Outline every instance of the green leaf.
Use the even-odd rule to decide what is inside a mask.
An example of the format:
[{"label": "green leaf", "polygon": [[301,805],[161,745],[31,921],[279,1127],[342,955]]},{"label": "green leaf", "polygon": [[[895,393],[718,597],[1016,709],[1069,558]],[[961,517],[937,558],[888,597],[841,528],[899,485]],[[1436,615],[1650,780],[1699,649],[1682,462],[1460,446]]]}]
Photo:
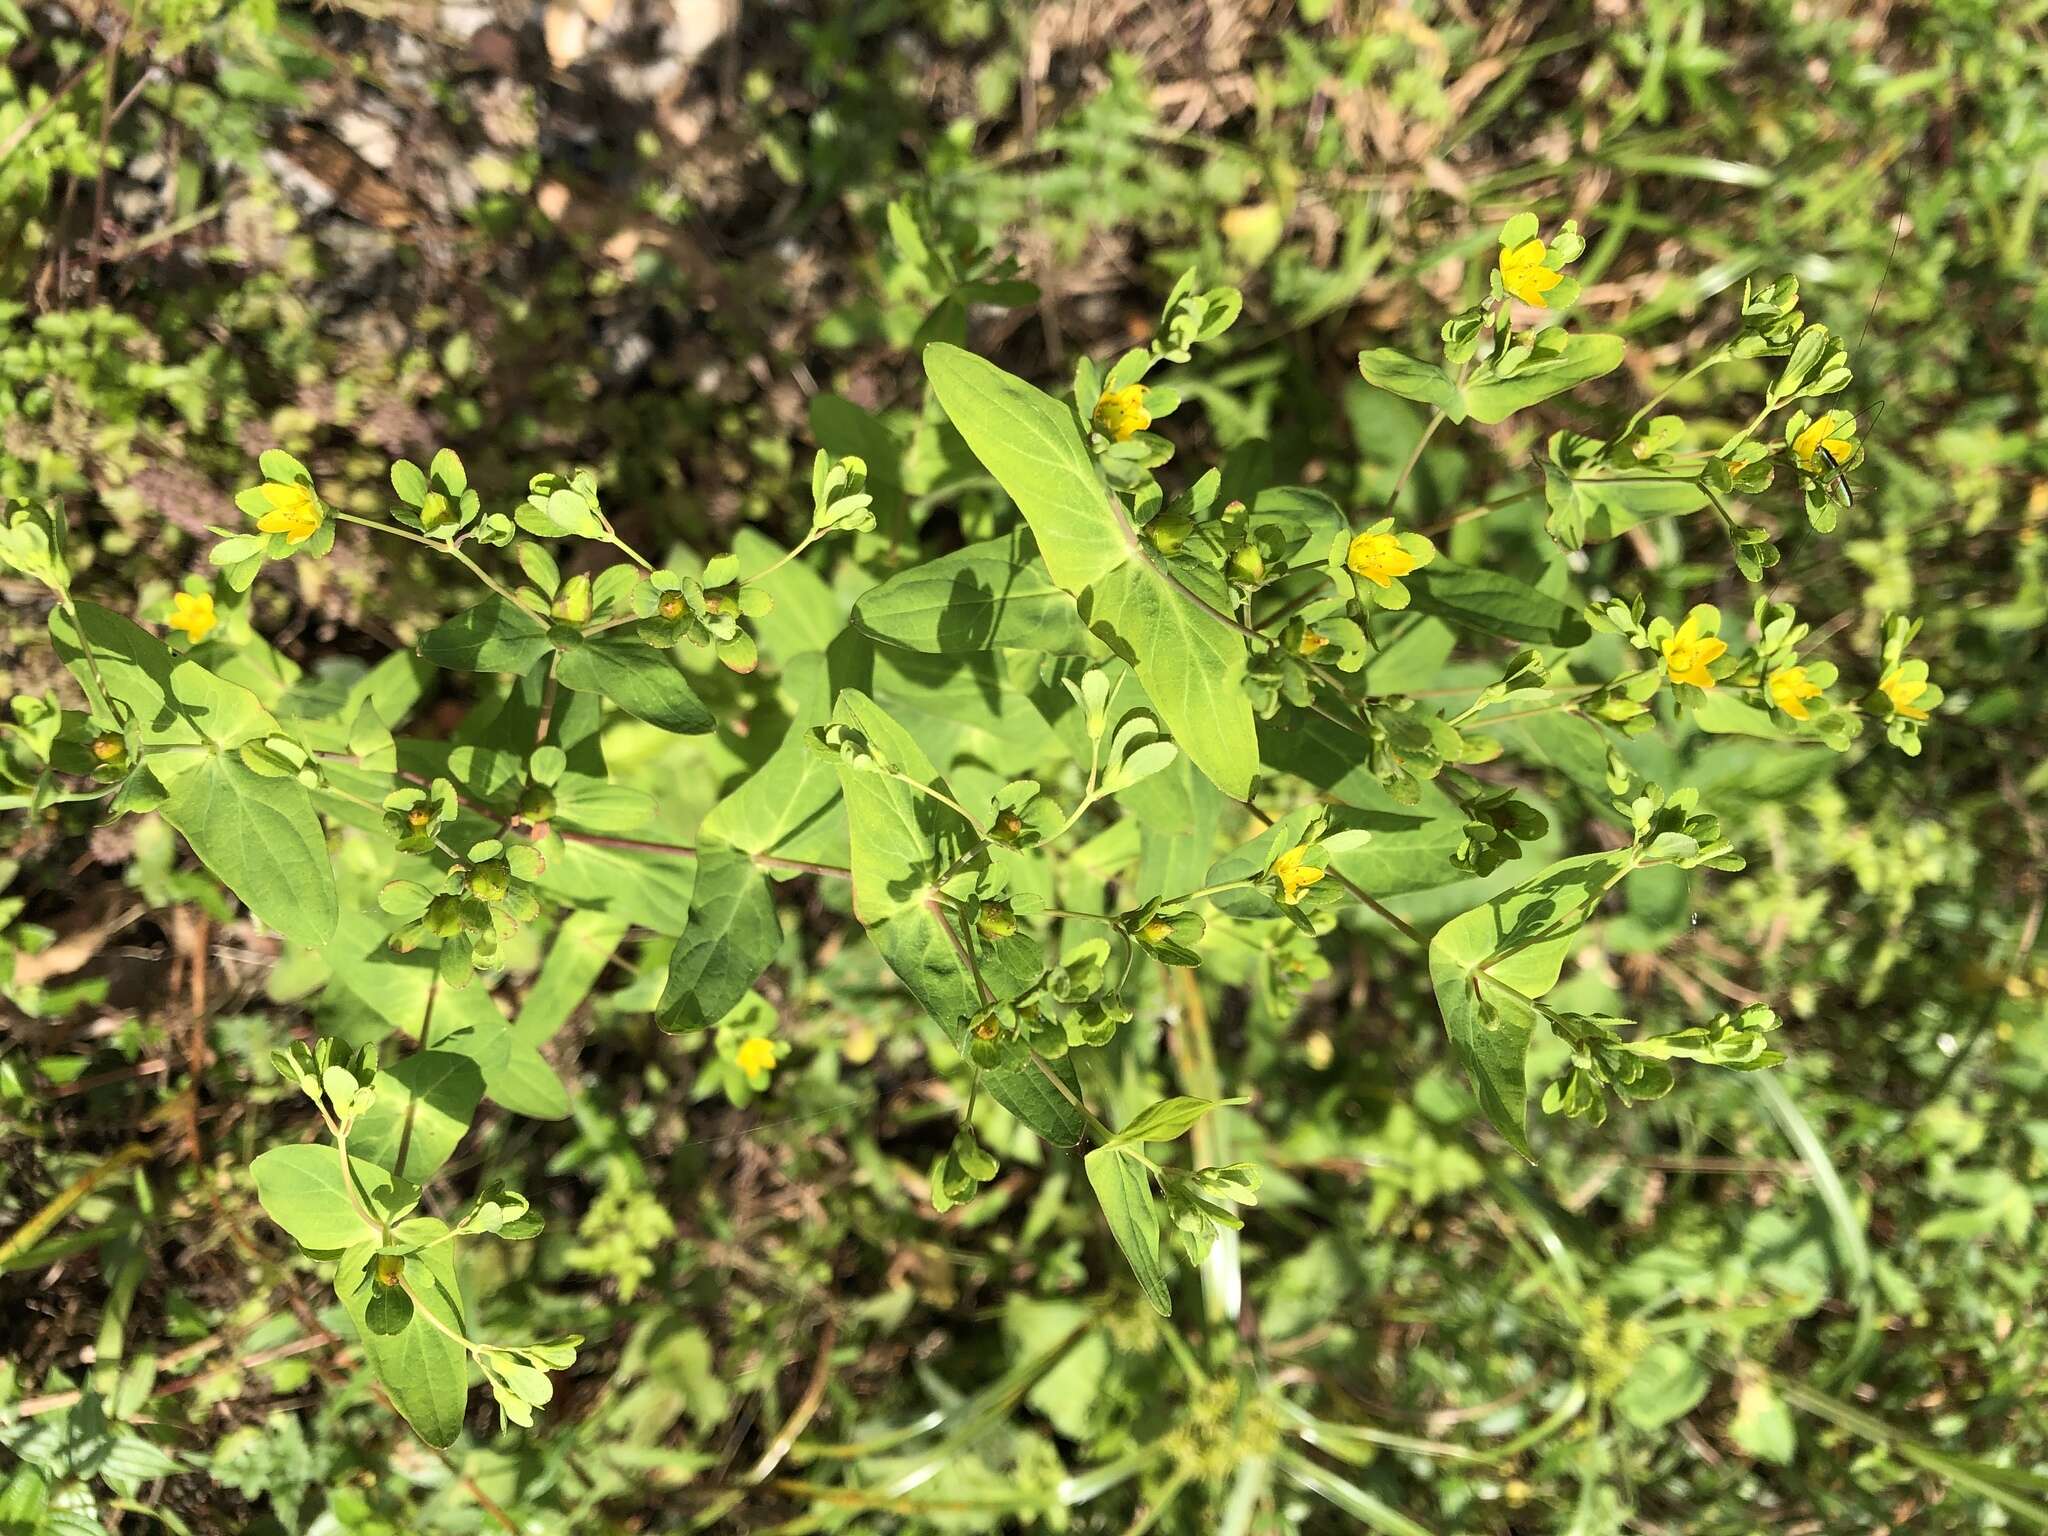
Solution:
[{"label": "green leaf", "polygon": [[557,680],[563,687],[600,694],[640,720],[677,734],[704,734],[714,729],[715,721],[667,653],[630,636],[602,635],[586,640],[564,652],[557,667]]},{"label": "green leaf", "polygon": [[1526,1135],[1526,1056],[1539,1016],[1533,1004],[1553,987],[1578,932],[1603,894],[1628,871],[1629,854],[1613,851],[1564,860],[1535,877],[1448,921],[1428,946],[1431,979],[1450,1039],[1471,1079],[1481,1107],[1494,1127],[1525,1157],[1534,1160]]},{"label": "green leaf", "polygon": [[851,621],[857,629],[878,640],[920,652],[947,654],[1011,647],[1052,654],[1086,655],[1093,649],[1073,596],[1054,583],[1034,548],[1028,530],[1020,528],[1001,538],[976,543],[903,572],[864,594],[855,604]]},{"label": "green leaf", "polygon": [[537,1119],[560,1120],[571,1113],[567,1092],[558,1075],[534,1045],[516,1035],[511,1025],[494,1011],[474,1027],[436,1041],[436,1049],[456,1053],[472,1060],[481,1074],[485,1093],[496,1103],[513,1113]]},{"label": "green leaf", "polygon": [[1704,1397],[1711,1382],[1707,1372],[1684,1347],[1665,1339],[1654,1345],[1632,1368],[1613,1401],[1617,1412],[1637,1428],[1646,1431],[1657,1430],[1689,1413]]},{"label": "green leaf", "polygon": [[1473,419],[1485,424],[1498,424],[1510,415],[1608,373],[1620,365],[1626,346],[1619,335],[1594,333],[1572,335],[1556,357],[1531,362],[1512,377],[1474,380],[1464,386],[1464,398]]},{"label": "green leaf", "polygon": [[1156,560],[1100,477],[1067,407],[1023,381],[956,347],[936,343],[925,350],[925,369],[940,403],[975,455],[1016,503],[1030,528],[1053,581],[1075,597],[1086,626],[1131,663],[1167,730],[1212,783],[1237,799],[1248,794],[1258,766],[1255,721],[1245,686],[1246,642],[1228,618],[1229,600],[1219,585],[1190,566],[1177,571]]},{"label": "green leaf", "polygon": [[455,1052],[430,1049],[408,1055],[378,1072],[373,1084],[374,1103],[350,1130],[350,1153],[414,1184],[423,1184],[445,1162],[468,1129],[485,1087],[477,1063]]},{"label": "green leaf", "polygon": [[195,662],[174,655],[164,643],[126,618],[91,602],[77,602],[77,620],[60,608],[52,609],[48,622],[54,648],[91,698],[98,693],[101,681],[116,704],[126,709],[143,744],[148,747],[193,745],[208,741],[230,747],[277,731],[277,723],[248,689],[217,676]]},{"label": "green leaf", "polygon": [[538,1048],[561,1028],[591,991],[624,936],[628,924],[606,913],[588,910],[571,911],[558,928],[541,971],[526,994],[511,1028],[517,1040]]},{"label": "green leaf", "polygon": [[719,843],[699,842],[697,874],[689,919],[671,955],[667,981],[655,1013],[663,1028],[672,1031],[699,1030],[715,1024],[746,996],[779,949],[782,936],[767,878],[746,854]]},{"label": "green leaf", "polygon": [[161,814],[183,835],[209,871],[245,903],[256,918],[288,939],[314,948],[328,943],[339,914],[336,887],[323,831],[306,790],[295,779],[259,777],[234,756],[210,752],[169,783]]},{"label": "green leaf", "polygon": [[501,597],[492,596],[424,635],[417,645],[418,654],[435,665],[455,671],[523,673],[532,667],[549,651],[547,629],[539,618]]},{"label": "green leaf", "polygon": [[[431,1446],[446,1447],[460,1434],[468,1392],[468,1354],[463,1345],[421,1314],[426,1311],[458,1335],[466,1335],[451,1244],[443,1243],[407,1257],[404,1276],[414,1295],[415,1311],[398,1333],[384,1334],[371,1327],[368,1311],[377,1286],[369,1271],[376,1255],[376,1243],[367,1240],[351,1247],[339,1262],[335,1278],[336,1291],[356,1327],[365,1356],[399,1412]],[[420,1240],[430,1240],[432,1227],[446,1230],[442,1223],[429,1219],[421,1223]]]},{"label": "green leaf", "polygon": [[[259,1200],[267,1216],[303,1247],[318,1252],[336,1252],[364,1239],[369,1228],[352,1202],[344,1181],[339,1152],[329,1143],[277,1146],[259,1155],[250,1166]],[[370,1162],[352,1158],[352,1167],[361,1190],[373,1196],[390,1187],[390,1174]]]},{"label": "green leaf", "polygon": [[1115,1148],[1178,1139],[1214,1109],[1248,1103],[1248,1098],[1240,1097],[1217,1100],[1188,1096],[1178,1096],[1156,1102],[1132,1117],[1104,1146]]},{"label": "green leaf", "polygon": [[[823,654],[800,655],[783,674],[782,690],[793,701],[793,716],[786,734],[766,762],[706,814],[698,833],[755,854],[769,854],[844,868],[850,866],[845,819],[835,763],[808,744],[808,733],[831,718],[833,685],[831,664]],[[854,646],[866,646],[859,636],[850,636]]]},{"label": "green leaf", "polygon": [[[967,961],[967,938],[951,928],[933,900],[935,876],[955,860],[974,834],[956,812],[892,774],[864,769],[842,760],[837,767],[847,810],[855,913],[884,959],[925,1011],[963,1047],[966,1021],[983,1005],[982,983],[999,997],[1016,995],[1038,978],[1042,953],[1036,943],[1021,933],[978,956],[981,981]],[[986,1072],[982,1080],[996,1101],[1049,1141],[1066,1147],[1078,1143],[1083,1129],[1079,1111],[1032,1064]],[[833,721],[857,729],[880,759],[915,781],[951,794],[915,740],[867,695],[849,688],[837,696]],[[1074,1090],[1072,1061],[1061,1059],[1061,1080]]]},{"label": "green leaf", "polygon": [[1084,1156],[1084,1168],[1117,1243],[1124,1254],[1148,1303],[1162,1316],[1171,1315],[1171,1300],[1160,1263],[1159,1216],[1148,1170],[1129,1153],[1112,1145],[1095,1149]]},{"label": "green leaf", "polygon": [[1438,365],[1417,360],[1395,349],[1379,348],[1360,353],[1359,369],[1368,382],[1395,395],[1437,408],[1453,423],[1463,422],[1466,415],[1466,403],[1457,383]]},{"label": "green leaf", "polygon": [[1412,609],[1473,630],[1535,645],[1576,646],[1590,637],[1591,631],[1579,610],[1513,577],[1498,572],[1465,567],[1441,558],[1403,578],[1410,592]]}]

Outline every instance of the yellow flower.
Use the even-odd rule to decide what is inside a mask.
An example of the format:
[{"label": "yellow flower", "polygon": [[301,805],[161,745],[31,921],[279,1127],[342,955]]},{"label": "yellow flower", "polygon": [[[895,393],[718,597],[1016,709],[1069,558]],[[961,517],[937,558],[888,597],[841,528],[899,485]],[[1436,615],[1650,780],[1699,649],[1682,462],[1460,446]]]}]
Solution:
[{"label": "yellow flower", "polygon": [[[1824,451],[1833,469],[1840,469],[1854,453],[1853,437],[1855,429],[1853,420],[1837,427],[1833,413],[1826,413],[1815,420],[1794,438],[1793,450],[1801,465],[1809,472],[1818,472],[1823,468],[1818,457]],[[1840,431],[1843,436],[1831,436],[1834,431]]]},{"label": "yellow flower", "polygon": [[1727,645],[1719,638],[1702,633],[1700,616],[1690,614],[1682,625],[1661,644],[1666,673],[1674,683],[1689,684],[1708,691],[1716,687],[1716,681],[1708,670],[1709,665],[1727,652]]},{"label": "yellow flower", "polygon": [[773,1042],[767,1038],[756,1036],[742,1041],[736,1050],[735,1063],[739,1070],[750,1078],[771,1073],[777,1064],[778,1056]]},{"label": "yellow flower", "polygon": [[1810,717],[1805,701],[1821,696],[1823,689],[1810,680],[1804,667],[1795,665],[1774,670],[1767,679],[1767,688],[1771,701],[1782,711],[1793,719],[1804,721]]},{"label": "yellow flower", "polygon": [[166,623],[169,628],[183,631],[192,643],[197,644],[218,624],[213,597],[209,594],[197,594],[181,591],[172,596],[172,612]]},{"label": "yellow flower", "polygon": [[266,482],[259,489],[259,494],[269,509],[258,518],[257,527],[261,532],[285,534],[288,544],[296,546],[311,537],[322,525],[323,516],[319,501],[310,488],[303,485]]},{"label": "yellow flower", "polygon": [[1417,561],[1391,532],[1363,533],[1352,540],[1346,556],[1346,567],[1355,575],[1371,582],[1383,589],[1388,588],[1393,580],[1408,574],[1417,568]]},{"label": "yellow flower", "polygon": [[1145,408],[1146,386],[1133,384],[1117,389],[1105,391],[1098,400],[1092,415],[1093,425],[1116,442],[1123,442],[1150,425],[1153,418]]},{"label": "yellow flower", "polygon": [[1533,238],[1513,248],[1503,247],[1499,259],[1499,269],[1503,286],[1510,295],[1524,303],[1539,308],[1548,308],[1547,293],[1562,281],[1562,274],[1543,266],[1546,248],[1542,240]]},{"label": "yellow flower", "polygon": [[1325,878],[1325,869],[1303,863],[1310,851],[1310,845],[1304,844],[1295,846],[1279,855],[1272,864],[1270,873],[1281,885],[1280,901],[1290,906],[1299,904],[1308,888]]},{"label": "yellow flower", "polygon": [[1925,677],[1907,678],[1901,668],[1895,668],[1885,674],[1878,686],[1891,702],[1896,713],[1907,720],[1925,721],[1930,718],[1928,711],[1915,705],[1914,701],[1927,691],[1929,684]]}]

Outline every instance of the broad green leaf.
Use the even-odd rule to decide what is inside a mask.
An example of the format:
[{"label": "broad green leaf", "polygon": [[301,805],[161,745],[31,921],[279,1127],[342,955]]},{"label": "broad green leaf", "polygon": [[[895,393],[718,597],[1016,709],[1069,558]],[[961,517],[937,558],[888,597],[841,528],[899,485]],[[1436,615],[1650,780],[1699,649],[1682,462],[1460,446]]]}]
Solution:
[{"label": "broad green leaf", "polygon": [[1587,508],[1584,519],[1584,538],[1588,543],[1609,540],[1641,524],[1661,518],[1698,511],[1708,505],[1708,497],[1694,478],[1639,479],[1585,477],[1574,481],[1574,489]]},{"label": "broad green leaf", "polygon": [[1360,371],[1368,382],[1400,397],[1435,407],[1453,423],[1462,422],[1466,414],[1466,404],[1458,385],[1439,365],[1418,360],[1391,348],[1378,348],[1361,353],[1359,360]]},{"label": "broad green leaf", "polygon": [[76,624],[62,608],[52,609],[48,622],[54,648],[91,698],[102,681],[115,703],[126,710],[145,747],[157,747],[213,743],[231,747],[277,731],[277,723],[252,692],[173,652],[161,641],[126,618],[90,602],[78,602]]},{"label": "broad green leaf", "polygon": [[695,872],[693,859],[673,854],[611,847],[550,836],[542,848],[548,863],[535,888],[547,897],[572,908],[595,911],[661,934],[679,934],[687,913]]},{"label": "broad green leaf", "polygon": [[563,653],[557,667],[557,680],[563,687],[600,694],[633,716],[665,730],[680,734],[704,734],[714,729],[715,721],[667,653],[629,635],[607,634],[582,641]]},{"label": "broad green leaf", "polygon": [[667,981],[656,1010],[657,1020],[669,1031],[699,1030],[712,1026],[743,999],[774,958],[782,937],[767,879],[748,855],[720,843],[702,842],[698,851],[698,870],[689,919],[671,955]]},{"label": "broad green leaf", "polygon": [[[922,1007],[959,1044],[967,1021],[983,1004],[983,983],[998,997],[1016,995],[1039,976],[1039,945],[1021,933],[1005,943],[985,946],[977,957],[980,981],[967,959],[968,938],[953,929],[933,900],[935,878],[968,846],[973,830],[957,813],[899,778],[841,760],[837,768],[847,809],[855,913],[884,959]],[[1083,1131],[1079,1111],[1030,1064],[985,1073],[983,1082],[997,1101],[1045,1138],[1059,1145],[1075,1145]],[[867,695],[850,688],[838,694],[833,721],[857,729],[881,761],[917,782],[951,794],[915,740]],[[1056,1068],[1072,1089],[1072,1062],[1063,1058]]]},{"label": "broad green leaf", "polygon": [[468,1355],[463,1345],[421,1314],[424,1309],[458,1335],[466,1333],[451,1244],[443,1243],[408,1257],[405,1274],[415,1302],[415,1313],[402,1331],[387,1335],[371,1329],[366,1314],[376,1283],[370,1272],[377,1245],[367,1240],[349,1249],[337,1266],[335,1282],[338,1295],[354,1323],[367,1361],[400,1413],[430,1446],[446,1447],[460,1434],[468,1392]]},{"label": "broad green leaf", "polygon": [[306,790],[295,779],[260,777],[233,755],[209,752],[169,783],[162,814],[184,836],[207,869],[245,903],[256,918],[288,939],[313,947],[324,945],[333,934],[338,912],[338,898],[324,833]]},{"label": "broad green leaf", "polygon": [[[264,1213],[304,1248],[320,1252],[336,1252],[364,1239],[368,1228],[346,1188],[338,1150],[329,1143],[277,1146],[260,1154],[250,1166]],[[373,1196],[390,1187],[389,1173],[369,1161],[351,1158],[359,1192]]]},{"label": "broad green leaf", "polygon": [[1431,980],[1451,1040],[1472,1081],[1480,1106],[1496,1129],[1524,1156],[1534,1160],[1526,1135],[1526,1055],[1539,1016],[1533,1004],[1554,986],[1576,936],[1602,896],[1630,867],[1626,851],[1585,855],[1562,861],[1537,876],[1448,921],[1428,946]]},{"label": "broad green leaf", "polygon": [[1465,384],[1463,397],[1473,419],[1489,425],[1499,423],[1512,414],[1610,372],[1620,365],[1625,351],[1624,342],[1618,334],[1574,334],[1555,358],[1532,362],[1509,379],[1483,378]]},{"label": "broad green leaf", "polygon": [[1533,645],[1574,647],[1591,636],[1580,610],[1520,580],[1498,572],[1465,567],[1441,558],[1404,578],[1414,610],[1474,630]]},{"label": "broad green leaf", "polygon": [[560,1029],[589,994],[623,938],[628,924],[607,913],[576,909],[561,922],[539,974],[522,1001],[512,1027],[516,1039],[533,1047],[541,1046]]},{"label": "broad green leaf", "polygon": [[374,1103],[350,1131],[350,1153],[414,1184],[423,1184],[445,1162],[468,1129],[485,1086],[476,1063],[456,1052],[431,1049],[413,1053],[378,1071],[373,1084]]},{"label": "broad green leaf", "polygon": [[1084,1168],[1117,1243],[1124,1254],[1148,1303],[1162,1316],[1171,1315],[1171,1300],[1160,1263],[1159,1216],[1148,1170],[1130,1154],[1112,1145],[1091,1150],[1084,1158]]},{"label": "broad green leaf", "polygon": [[1689,1413],[1704,1398],[1712,1379],[1691,1353],[1675,1342],[1664,1340],[1653,1345],[1633,1366],[1613,1401],[1615,1409],[1635,1427],[1646,1432],[1657,1430]]},{"label": "broad green leaf", "polygon": [[1227,594],[1193,566],[1170,570],[1147,548],[1096,470],[1067,407],[1023,381],[956,347],[936,343],[924,352],[927,375],[948,418],[1023,514],[1054,582],[1074,596],[1087,627],[1132,663],[1166,730],[1216,786],[1239,799],[1248,794],[1258,766],[1254,717],[1245,687],[1245,639],[1231,624]]},{"label": "broad green leaf", "polygon": [[420,656],[438,666],[455,671],[523,673],[540,661],[550,648],[546,627],[539,618],[502,598],[493,595],[421,637],[417,649]]},{"label": "broad green leaf", "polygon": [[1093,649],[1073,596],[1053,582],[1024,528],[1000,538],[976,543],[907,570],[865,593],[855,604],[851,622],[864,633],[880,641],[922,652],[950,654],[1010,646],[1047,654],[1086,655]]},{"label": "broad green leaf", "polygon": [[567,1118],[571,1108],[563,1082],[535,1046],[516,1035],[511,1025],[492,1009],[492,1018],[443,1039],[436,1031],[435,1048],[462,1055],[474,1062],[482,1077],[485,1093],[496,1103],[514,1113],[536,1119],[555,1120]]},{"label": "broad green leaf", "polygon": [[730,792],[702,820],[699,836],[714,838],[750,852],[847,868],[850,864],[846,820],[837,773],[831,760],[810,748],[806,734],[831,718],[832,679],[826,657],[807,653],[790,665],[783,677],[784,691],[795,700],[794,716],[785,735],[765,764]]},{"label": "broad green leaf", "polygon": [[1217,1100],[1188,1096],[1178,1096],[1156,1102],[1132,1117],[1105,1146],[1114,1148],[1178,1139],[1214,1109],[1248,1103],[1248,1098],[1240,1097]]}]

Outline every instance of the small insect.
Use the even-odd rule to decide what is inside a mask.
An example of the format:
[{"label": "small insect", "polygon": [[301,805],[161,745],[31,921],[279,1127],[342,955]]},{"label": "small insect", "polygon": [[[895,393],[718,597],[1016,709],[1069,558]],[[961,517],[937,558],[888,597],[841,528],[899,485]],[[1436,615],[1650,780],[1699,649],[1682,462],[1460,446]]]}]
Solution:
[{"label": "small insect", "polygon": [[[1850,459],[1838,459],[1823,441],[1815,450],[1815,455],[1828,469],[1827,488],[1846,510],[1855,506],[1853,491],[1846,474]],[[1881,399],[1850,420],[1843,431],[1843,437],[1852,441],[1860,434],[1868,441],[1868,430],[1876,425],[1888,402]]]}]

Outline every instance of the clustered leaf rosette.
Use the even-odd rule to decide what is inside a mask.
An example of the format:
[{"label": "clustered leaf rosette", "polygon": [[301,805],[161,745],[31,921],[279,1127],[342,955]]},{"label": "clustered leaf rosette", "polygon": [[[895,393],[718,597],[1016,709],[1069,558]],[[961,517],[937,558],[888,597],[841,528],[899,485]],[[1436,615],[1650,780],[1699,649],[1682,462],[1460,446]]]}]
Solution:
[{"label": "clustered leaf rosette", "polygon": [[1627,1105],[1663,1097],[1675,1083],[1668,1062],[1678,1058],[1740,1071],[1761,1070],[1784,1062],[1784,1054],[1770,1046],[1768,1037],[1781,1023],[1773,1010],[1763,1005],[1750,1005],[1737,1016],[1721,1013],[1707,1024],[1632,1040],[1622,1033],[1638,1026],[1624,1018],[1543,1010],[1556,1036],[1567,1045],[1570,1053],[1562,1076],[1548,1085],[1541,1100],[1545,1112],[1581,1118],[1596,1126],[1605,1122],[1609,1091]]},{"label": "clustered leaf rosette", "polygon": [[1348,675],[1361,671],[1371,649],[1362,625],[1340,614],[1295,617],[1282,629],[1278,645],[1264,648],[1247,659],[1247,684],[1257,716],[1270,719],[1284,702],[1299,708],[1310,708],[1316,700],[1315,668],[1328,666]]},{"label": "clustered leaf rosette", "polygon": [[1048,971],[1041,988],[1028,1005],[1044,1021],[1057,1026],[1058,1038],[1051,1038],[1051,1031],[1031,1035],[1033,1049],[1053,1060],[1065,1054],[1069,1048],[1107,1045],[1132,1015],[1110,987],[1108,972],[1111,944],[1107,938],[1098,936],[1079,945],[1064,963]]},{"label": "clustered leaf rosette", "polygon": [[1409,605],[1410,593],[1403,578],[1430,564],[1437,557],[1434,545],[1420,534],[1395,530],[1393,517],[1379,519],[1356,534],[1341,531],[1333,542],[1327,562],[1329,571],[1340,590],[1349,594],[1357,612],[1368,621],[1373,608],[1400,611]]},{"label": "clustered leaf rosette", "polygon": [[[430,537],[453,541],[480,513],[480,497],[469,485],[459,457],[450,448],[438,450],[425,472],[408,460],[398,460],[392,467],[389,478],[401,504],[394,514],[397,521]],[[504,519],[507,538],[511,532],[510,519]]]},{"label": "clustered leaf rosette", "polygon": [[1463,801],[1460,807],[1466,817],[1459,846],[1451,861],[1476,875],[1484,876],[1521,856],[1524,844],[1535,842],[1548,832],[1548,822],[1541,812],[1520,799],[1511,787],[1480,791]]},{"label": "clustered leaf rosette", "polygon": [[1237,289],[1223,286],[1197,293],[1193,269],[1183,273],[1168,298],[1151,344],[1125,352],[1104,375],[1091,358],[1079,360],[1072,397],[1089,445],[1108,482],[1126,492],[1151,483],[1150,471],[1172,458],[1172,444],[1148,428],[1177,409],[1182,395],[1174,388],[1144,382],[1159,362],[1189,362],[1195,345],[1217,339],[1234,324],[1242,309],[1242,295]]},{"label": "clustered leaf rosette", "polygon": [[700,578],[657,569],[633,591],[633,610],[645,620],[640,632],[649,643],[666,648],[685,641],[698,648],[709,647],[729,670],[750,673],[758,663],[758,650],[752,634],[742,626],[741,619],[761,617],[773,609],[772,597],[764,588],[740,583],[738,558],[724,554],[708,561]]},{"label": "clustered leaf rosette", "polygon": [[1885,722],[1888,742],[1911,757],[1920,752],[1920,729],[1944,698],[1943,690],[1930,680],[1928,665],[1922,660],[1906,656],[1906,649],[1920,628],[1920,622],[1895,615],[1886,619],[1879,684],[1862,700],[1862,708],[1874,718]]},{"label": "clustered leaf rosette", "polygon": [[255,520],[255,531],[237,534],[225,529],[212,529],[222,537],[209,553],[210,562],[220,567],[232,590],[246,592],[265,562],[303,555],[316,559],[326,556],[334,542],[334,524],[316,490],[311,475],[295,457],[274,448],[258,456],[262,482],[235,494],[236,507]]},{"label": "clustered leaf rosette", "polygon": [[1661,786],[1649,785],[1634,797],[1617,800],[1617,806],[1628,820],[1633,832],[1632,856],[1639,864],[1662,863],[1689,870],[1704,867],[1733,873],[1745,867],[1745,861],[1723,834],[1718,816],[1698,809],[1699,791],[1690,787],[1667,793]]},{"label": "clustered leaf rosette", "polygon": [[934,1161],[930,1176],[930,1199],[935,1212],[942,1214],[973,1199],[981,1187],[994,1179],[999,1169],[998,1161],[983,1148],[970,1127],[962,1123],[948,1149]]},{"label": "clustered leaf rosette", "polygon": [[1022,779],[1001,786],[992,799],[992,811],[987,834],[991,842],[1003,847],[1020,851],[1035,847],[1062,829],[1067,819],[1056,802],[1043,792],[1036,780]]},{"label": "clustered leaf rosette", "polygon": [[439,941],[438,968],[443,983],[455,988],[467,987],[475,972],[496,966],[504,942],[540,913],[540,904],[529,883],[541,874],[545,864],[538,850],[524,843],[508,846],[496,838],[478,841],[446,873],[438,891],[417,881],[401,879],[388,882],[380,893],[380,904],[387,913],[409,919],[389,940],[391,949],[405,954],[430,939]]},{"label": "clustered leaf rosette", "polygon": [[1169,910],[1164,898],[1154,898],[1134,911],[1120,915],[1116,920],[1117,929],[1152,957],[1168,965],[1193,968],[1200,965],[1202,959],[1193,946],[1200,943],[1206,932],[1206,923],[1199,913],[1187,909]]},{"label": "clustered leaf rosette", "polygon": [[867,489],[868,466],[862,458],[852,455],[836,458],[820,449],[814,459],[811,484],[813,498],[812,535],[870,532],[876,527],[872,496]]},{"label": "clustered leaf rosette", "polygon": [[335,1122],[344,1125],[369,1109],[374,1102],[373,1082],[377,1072],[375,1054],[368,1046],[351,1051],[338,1040],[322,1036],[309,1046],[301,1041],[271,1053],[271,1063],[281,1079],[294,1084]]},{"label": "clustered leaf rosette", "polygon": [[1241,1230],[1242,1218],[1219,1202],[1226,1201],[1242,1205],[1256,1205],[1261,1173],[1255,1164],[1239,1163],[1188,1171],[1163,1168],[1161,1189],[1173,1238],[1190,1265],[1202,1265],[1222,1230]]},{"label": "clustered leaf rosette", "polygon": [[454,784],[445,778],[435,778],[429,786],[406,786],[392,792],[383,800],[384,824],[400,852],[425,853],[434,848],[441,832],[457,815],[458,801]]},{"label": "clustered leaf rosette", "polygon": [[551,471],[530,477],[528,496],[512,516],[518,528],[538,538],[549,539],[573,537],[604,539],[609,526],[604,518],[594,473],[588,469],[575,469],[568,477]]},{"label": "clustered leaf rosette", "polygon": [[68,595],[70,570],[66,546],[66,528],[60,509],[25,497],[8,498],[4,515],[0,515],[0,565],[42,585],[61,597]]}]

